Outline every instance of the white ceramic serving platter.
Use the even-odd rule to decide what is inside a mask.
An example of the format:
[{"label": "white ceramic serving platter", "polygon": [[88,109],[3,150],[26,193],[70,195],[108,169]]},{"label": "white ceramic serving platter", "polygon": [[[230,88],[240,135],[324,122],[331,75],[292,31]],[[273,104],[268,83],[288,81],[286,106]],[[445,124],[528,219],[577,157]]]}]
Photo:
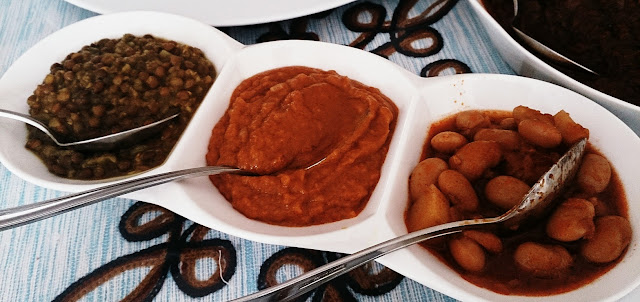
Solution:
[{"label": "white ceramic serving platter", "polygon": [[[591,142],[608,157],[622,179],[629,201],[630,220],[635,230],[640,230],[640,204],[634,201],[640,199],[640,187],[632,185],[640,168],[636,155],[640,147],[640,139],[620,120],[601,106],[574,92],[549,83],[517,76],[474,74],[432,78],[421,78],[379,56],[353,48],[333,44],[307,41],[279,41],[244,47],[215,29],[196,21],[163,13],[141,12],[127,12],[100,16],[81,21],[52,34],[29,50],[12,65],[0,80],[0,94],[5,100],[0,107],[27,113],[26,99],[45,76],[50,65],[82,46],[106,37],[114,38],[126,33],[154,35],[199,47],[215,64],[219,72],[217,79],[166,162],[158,168],[134,177],[205,165],[205,155],[211,130],[228,105],[231,92],[242,80],[259,72],[283,66],[302,65],[331,70],[379,89],[396,103],[399,109],[398,122],[382,172],[380,180],[367,206],[358,217],[324,225],[296,228],[275,226],[248,219],[234,210],[205,177],[167,184],[126,195],[131,198],[157,204],[200,224],[232,235],[260,242],[347,253],[351,253],[407,232],[403,219],[408,197],[407,182],[412,169],[417,163],[430,124],[453,113],[469,109],[500,109],[509,110],[518,105],[524,105],[551,113],[564,109],[577,121],[591,130]],[[417,245],[380,258],[380,262],[400,273],[447,295],[463,300],[509,301],[515,297],[501,295],[473,286]],[[20,177],[39,186],[68,191],[80,191],[111,183],[115,181],[76,181],[59,178],[49,173],[38,159],[24,148],[26,133],[24,124],[0,119],[0,161],[11,171]],[[640,282],[639,232],[635,232],[631,245],[621,264],[588,286],[565,294],[542,298],[517,297],[526,301],[540,300],[551,301],[579,300],[608,301],[617,299],[629,292]]]},{"label": "white ceramic serving platter", "polygon": [[490,39],[502,57],[514,71],[518,74],[554,83],[570,89],[579,93],[597,102],[613,113],[630,126],[634,130],[637,135],[640,135],[640,107],[636,106],[592,88],[577,81],[558,70],[540,59],[526,49],[510,36],[490,14],[486,10],[480,0],[470,0],[469,5],[479,18],[487,32]]},{"label": "white ceramic serving platter", "polygon": [[65,1],[91,11],[102,14],[135,10],[158,11],[182,15],[216,26],[233,26],[265,23],[284,20],[309,15],[331,9],[355,1],[353,0],[231,0],[191,0],[187,1],[177,0],[67,0]]}]

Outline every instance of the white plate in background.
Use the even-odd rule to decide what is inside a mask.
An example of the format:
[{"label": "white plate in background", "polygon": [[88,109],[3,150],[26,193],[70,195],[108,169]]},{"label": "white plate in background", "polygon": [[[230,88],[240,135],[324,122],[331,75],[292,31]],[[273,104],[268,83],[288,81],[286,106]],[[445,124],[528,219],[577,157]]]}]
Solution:
[{"label": "white plate in background", "polygon": [[353,0],[190,0],[186,1],[174,0],[64,0],[70,3],[85,9],[101,14],[137,10],[142,10],[166,12],[193,18],[214,26],[232,26],[258,24],[284,20],[308,15],[331,9],[355,1]]}]

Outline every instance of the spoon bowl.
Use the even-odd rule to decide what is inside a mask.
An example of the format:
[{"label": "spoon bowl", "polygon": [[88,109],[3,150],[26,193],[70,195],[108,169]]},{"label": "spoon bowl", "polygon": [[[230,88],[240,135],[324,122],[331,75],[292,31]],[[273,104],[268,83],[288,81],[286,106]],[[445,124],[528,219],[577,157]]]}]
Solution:
[{"label": "spoon bowl", "polygon": [[168,122],[180,115],[177,113],[153,123],[124,131],[94,138],[77,141],[65,141],[55,135],[49,127],[40,121],[28,115],[3,109],[0,109],[0,117],[4,117],[20,121],[28,124],[38,129],[50,137],[55,144],[62,147],[70,147],[76,149],[98,151],[109,150],[114,148],[123,144],[134,142],[142,138],[161,130]]}]

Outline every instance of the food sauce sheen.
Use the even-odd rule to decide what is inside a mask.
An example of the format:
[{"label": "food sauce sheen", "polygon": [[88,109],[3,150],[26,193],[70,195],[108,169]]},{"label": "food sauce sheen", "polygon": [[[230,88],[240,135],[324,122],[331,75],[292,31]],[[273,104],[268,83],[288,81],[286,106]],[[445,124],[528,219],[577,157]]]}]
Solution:
[{"label": "food sauce sheen", "polygon": [[397,114],[397,107],[377,89],[369,87],[334,72],[299,66],[293,66],[266,71],[245,80],[234,91],[227,111],[213,129],[206,158],[208,165],[227,165],[239,167],[265,176],[216,175],[210,177],[212,182],[233,206],[247,217],[273,224],[289,226],[303,226],[319,224],[355,217],[365,206],[377,183],[395,125]]},{"label": "food sauce sheen", "polygon": [[[545,228],[547,217],[543,217],[538,220],[522,226],[519,231],[510,231],[494,227],[487,228],[502,239],[503,248],[502,252],[488,255],[484,269],[479,274],[467,271],[457,264],[449,251],[447,240],[432,240],[421,245],[429,251],[468,281],[476,285],[502,294],[513,295],[539,296],[556,294],[573,290],[587,284],[608,271],[624,257],[620,256],[616,261],[603,264],[590,263],[580,256],[580,241],[568,242],[562,242],[549,238],[545,233]],[[520,270],[514,262],[513,256],[516,249],[522,242],[534,242],[553,245],[561,245],[569,251],[574,260],[569,272],[552,278],[546,278],[536,277]],[[614,172],[610,183],[605,191],[596,195],[599,199],[608,202],[610,214],[628,217],[627,203],[621,181]],[[535,170],[530,178],[537,180],[569,147],[563,146],[553,149],[545,149],[537,148],[536,154],[532,154]],[[432,157],[438,157],[446,160],[450,155],[437,152],[428,143],[437,134],[444,131],[456,131],[455,116],[451,116],[433,124],[428,133],[427,139],[421,156],[421,160]],[[496,217],[506,212],[487,201],[483,190],[489,179],[484,177],[472,182],[481,204],[475,213],[483,217]],[[573,180],[561,197],[557,197],[563,200],[571,196],[576,196],[578,189],[576,184]],[[494,111],[484,111],[488,116],[492,116],[496,121],[510,115],[510,112]],[[500,164],[490,172],[495,175],[504,175],[508,174],[504,164]],[[587,149],[587,153],[599,153],[589,143]],[[468,219],[473,217],[463,217]]]}]

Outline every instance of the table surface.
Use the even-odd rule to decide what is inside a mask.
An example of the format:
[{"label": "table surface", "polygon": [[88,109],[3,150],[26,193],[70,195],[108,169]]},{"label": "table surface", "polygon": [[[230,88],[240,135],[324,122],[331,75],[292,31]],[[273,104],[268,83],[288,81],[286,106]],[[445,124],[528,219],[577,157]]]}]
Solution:
[{"label": "table surface", "polygon": [[[256,243],[202,227],[158,207],[139,201],[116,198],[24,226],[0,232],[0,301],[45,301],[58,300],[115,301],[119,300],[142,301],[224,301],[255,292],[266,281],[261,271],[278,270],[277,279],[286,279],[299,273],[299,266],[310,261],[326,261],[337,255],[331,253]],[[466,1],[450,0],[430,11],[436,1],[428,0],[418,1],[410,11],[400,9],[412,1],[396,0],[355,1],[326,12],[291,20],[259,25],[219,28],[244,45],[279,39],[311,39],[357,47],[383,56],[416,74],[423,76],[434,76],[468,72],[514,74],[499,56]],[[60,0],[0,0],[0,76],[23,53],[40,40],[63,27],[96,14]],[[337,295],[343,300],[372,301],[455,301],[449,297],[377,265],[374,271],[377,275],[375,286],[369,287],[355,275],[334,282],[327,288],[313,293],[314,301],[324,295]],[[388,28],[383,25],[360,32],[352,32],[359,20],[347,18],[347,12],[361,12],[365,18],[381,17],[388,21],[394,18],[412,18],[431,11],[414,30],[429,28],[435,38],[431,40],[418,39],[397,45],[390,43]],[[0,209],[31,203],[64,195],[66,193],[42,188],[23,181],[0,164]],[[620,301],[637,301],[640,295],[637,289]],[[220,262],[223,268],[222,277],[215,274]]]}]

